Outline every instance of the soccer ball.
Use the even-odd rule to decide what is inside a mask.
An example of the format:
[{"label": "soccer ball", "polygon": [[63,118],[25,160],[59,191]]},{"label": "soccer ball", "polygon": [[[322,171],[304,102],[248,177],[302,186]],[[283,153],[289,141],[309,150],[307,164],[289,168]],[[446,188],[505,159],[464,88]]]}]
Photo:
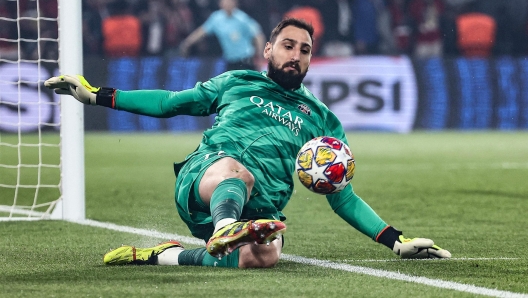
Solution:
[{"label": "soccer ball", "polygon": [[320,194],[330,194],[339,192],[346,187],[354,176],[355,166],[355,161],[352,153],[349,147],[339,139],[332,137],[325,136],[315,138],[307,142],[300,150],[296,159],[296,172],[301,183],[311,191]]}]

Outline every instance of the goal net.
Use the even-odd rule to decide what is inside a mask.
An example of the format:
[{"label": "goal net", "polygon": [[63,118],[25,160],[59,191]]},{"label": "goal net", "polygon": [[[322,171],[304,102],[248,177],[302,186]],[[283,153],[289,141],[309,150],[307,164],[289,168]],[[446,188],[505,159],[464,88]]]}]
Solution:
[{"label": "goal net", "polygon": [[[62,99],[43,86],[45,80],[60,73],[82,73],[82,46],[80,38],[81,0],[35,0],[0,1],[0,220],[16,220],[57,219],[79,220],[84,219],[84,166],[82,105]],[[69,40],[68,47],[62,45],[61,41]],[[73,157],[73,152],[67,150],[76,150],[77,156]]]}]

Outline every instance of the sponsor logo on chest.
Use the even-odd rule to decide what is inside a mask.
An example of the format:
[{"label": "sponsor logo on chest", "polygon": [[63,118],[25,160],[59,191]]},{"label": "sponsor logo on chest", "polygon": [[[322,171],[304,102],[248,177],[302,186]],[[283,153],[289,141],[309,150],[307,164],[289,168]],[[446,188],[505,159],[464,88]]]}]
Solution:
[{"label": "sponsor logo on chest", "polygon": [[255,105],[261,109],[261,113],[263,113],[287,127],[293,132],[295,136],[298,136],[302,128],[303,119],[297,116],[292,115],[291,111],[279,105],[274,103],[273,101],[265,100],[263,98],[256,96],[252,96],[248,99]]}]

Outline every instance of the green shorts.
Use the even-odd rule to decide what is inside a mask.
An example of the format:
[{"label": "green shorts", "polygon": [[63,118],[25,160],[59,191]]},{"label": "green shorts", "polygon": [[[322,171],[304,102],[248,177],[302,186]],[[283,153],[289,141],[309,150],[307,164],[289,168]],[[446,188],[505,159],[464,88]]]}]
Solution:
[{"label": "green shorts", "polygon": [[[214,227],[209,207],[204,204],[199,195],[199,184],[206,170],[213,164],[222,158],[226,157],[230,157],[244,164],[241,160],[237,150],[222,151],[217,148],[203,147],[191,154],[183,163],[175,164],[175,170],[177,177],[175,188],[175,196],[176,206],[179,214],[190,230],[192,235],[207,242],[213,233]],[[277,209],[257,179],[254,186],[248,202],[243,208],[241,216],[241,220],[263,219],[269,219],[286,220],[285,216]]]},{"label": "green shorts", "polygon": [[[177,174],[177,178],[175,188],[175,199],[178,212],[183,221],[187,224],[193,236],[208,241],[212,235],[214,228],[210,212],[209,207],[204,204],[199,196],[199,184],[206,170],[213,164],[222,158],[226,157],[230,157],[238,160],[237,156],[231,155],[219,150],[202,150],[194,153],[186,160]],[[181,164],[174,166],[176,167],[181,166]]]}]

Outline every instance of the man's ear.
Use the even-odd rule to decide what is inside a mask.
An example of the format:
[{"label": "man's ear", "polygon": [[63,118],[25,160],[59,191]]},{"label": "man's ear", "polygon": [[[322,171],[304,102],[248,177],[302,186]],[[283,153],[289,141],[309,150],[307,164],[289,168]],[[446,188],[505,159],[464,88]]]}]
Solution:
[{"label": "man's ear", "polygon": [[267,42],[265,46],[263,54],[264,58],[269,60],[270,56],[271,56],[272,44],[269,42]]}]

